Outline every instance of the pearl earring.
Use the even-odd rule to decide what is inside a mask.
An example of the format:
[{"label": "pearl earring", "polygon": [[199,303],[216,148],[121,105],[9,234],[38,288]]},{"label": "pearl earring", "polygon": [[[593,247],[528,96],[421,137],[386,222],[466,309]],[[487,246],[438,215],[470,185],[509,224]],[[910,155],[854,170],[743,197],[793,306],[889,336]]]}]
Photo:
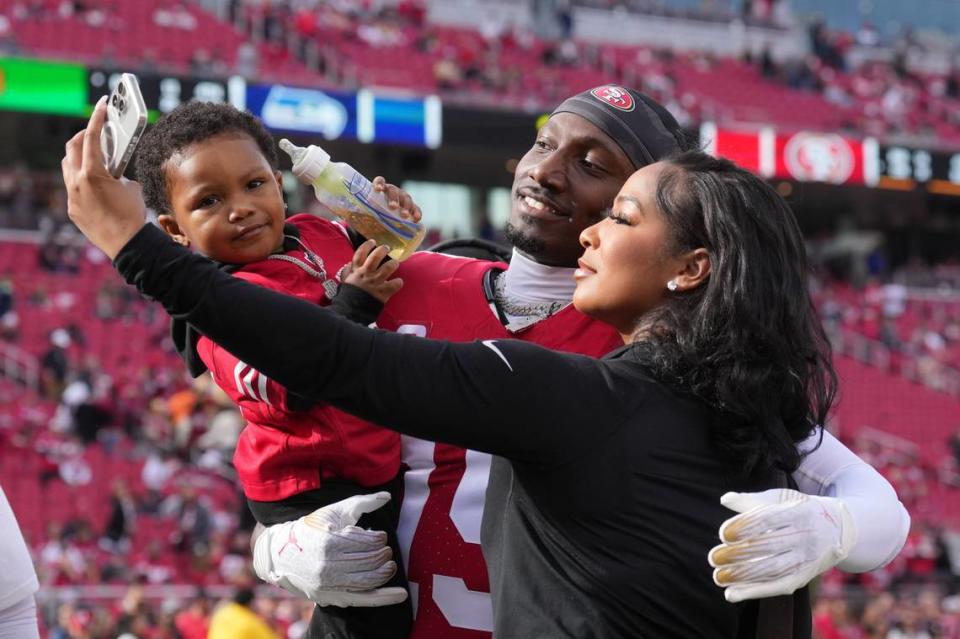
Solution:
[{"label": "pearl earring", "polygon": [[678,285],[676,281],[676,280],[671,279],[673,280],[668,281],[667,285],[667,289],[672,292],[674,292],[678,289]]}]

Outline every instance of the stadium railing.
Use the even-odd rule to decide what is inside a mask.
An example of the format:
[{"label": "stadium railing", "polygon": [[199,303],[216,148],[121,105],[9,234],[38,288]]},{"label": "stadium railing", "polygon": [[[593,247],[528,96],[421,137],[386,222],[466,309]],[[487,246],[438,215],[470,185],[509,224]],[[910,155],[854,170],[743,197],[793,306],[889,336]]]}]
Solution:
[{"label": "stadium railing", "polygon": [[24,350],[7,343],[0,342],[0,375],[23,384],[33,390],[37,390],[39,377],[39,362],[37,357]]}]

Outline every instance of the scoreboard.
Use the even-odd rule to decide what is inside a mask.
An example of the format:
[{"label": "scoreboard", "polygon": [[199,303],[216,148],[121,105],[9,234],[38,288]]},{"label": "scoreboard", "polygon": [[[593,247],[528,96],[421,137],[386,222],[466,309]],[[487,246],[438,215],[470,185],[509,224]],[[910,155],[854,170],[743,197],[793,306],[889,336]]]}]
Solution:
[{"label": "scoreboard", "polygon": [[960,196],[960,153],[898,145],[885,145],[872,138],[858,139],[833,133],[802,131],[794,133],[782,133],[771,127],[742,130],[718,127],[711,122],[701,126],[701,140],[712,154],[730,159],[763,177],[863,186],[906,191],[922,188],[933,194]]},{"label": "scoreboard", "polygon": [[920,186],[925,187],[929,192],[947,195],[960,195],[960,152],[954,153],[898,146],[890,146],[880,145],[878,149],[878,175],[876,187],[903,190],[912,190]]}]

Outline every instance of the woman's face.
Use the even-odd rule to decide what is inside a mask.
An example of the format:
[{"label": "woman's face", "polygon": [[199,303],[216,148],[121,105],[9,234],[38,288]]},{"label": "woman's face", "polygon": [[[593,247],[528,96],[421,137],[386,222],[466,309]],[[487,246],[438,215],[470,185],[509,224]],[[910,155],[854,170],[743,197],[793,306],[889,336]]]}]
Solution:
[{"label": "woman's face", "polygon": [[585,250],[575,273],[577,285],[573,300],[577,310],[613,326],[623,335],[631,335],[639,317],[660,304],[668,293],[667,283],[683,271],[683,259],[668,256],[669,230],[666,221],[656,206],[655,197],[658,180],[665,163],[657,163],[640,169],[629,178],[617,195],[610,217],[587,228],[580,234],[580,241]]}]

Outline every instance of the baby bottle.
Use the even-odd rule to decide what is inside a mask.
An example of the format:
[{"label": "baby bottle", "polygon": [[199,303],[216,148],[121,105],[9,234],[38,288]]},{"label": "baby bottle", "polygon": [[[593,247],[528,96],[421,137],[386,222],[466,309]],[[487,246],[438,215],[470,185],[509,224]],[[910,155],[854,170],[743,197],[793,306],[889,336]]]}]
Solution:
[{"label": "baby bottle", "polygon": [[301,182],[312,185],[318,201],[347,223],[352,229],[367,238],[390,247],[389,256],[399,261],[407,258],[418,248],[425,234],[425,229],[421,224],[401,218],[398,214],[391,213],[383,194],[374,191],[370,181],[346,163],[330,161],[330,155],[318,146],[298,147],[286,139],[280,139],[279,147],[290,156],[293,163],[292,171]]}]

